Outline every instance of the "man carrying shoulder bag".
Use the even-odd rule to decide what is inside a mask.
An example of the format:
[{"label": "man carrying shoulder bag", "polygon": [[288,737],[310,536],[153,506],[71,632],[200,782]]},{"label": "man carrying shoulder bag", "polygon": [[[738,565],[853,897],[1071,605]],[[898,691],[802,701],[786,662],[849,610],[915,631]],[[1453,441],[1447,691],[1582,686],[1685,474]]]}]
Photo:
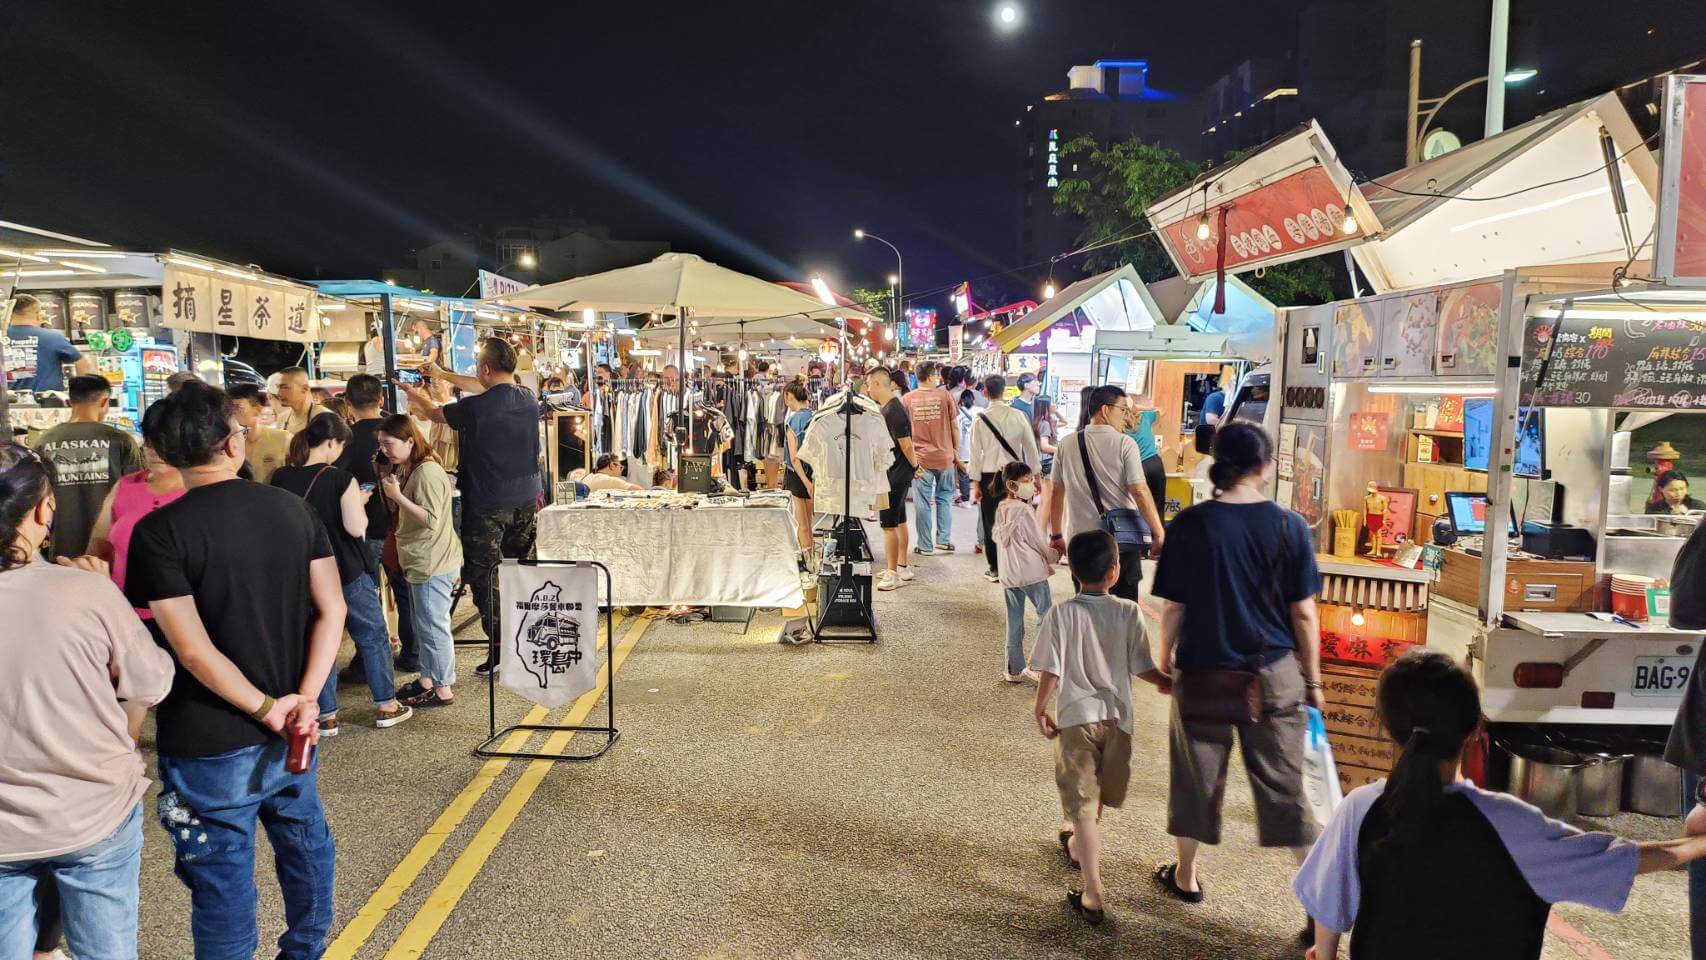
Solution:
[{"label": "man carrying shoulder bag", "polygon": [[1005,496],[1005,484],[1001,472],[1008,463],[1023,462],[1034,470],[1040,470],[1040,454],[1030,419],[1002,399],[1007,385],[1003,377],[992,375],[984,379],[983,388],[989,404],[973,424],[970,446],[970,469],[979,479],[973,495],[979,506],[984,548],[989,566],[984,578],[992,582],[1000,581],[997,551],[992,531],[997,506]]},{"label": "man carrying shoulder bag", "polygon": [[1085,428],[1061,440],[1055,459],[1055,473],[1048,514],[1052,542],[1061,543],[1082,532],[1102,528],[1119,542],[1122,574],[1109,593],[1136,602],[1142,577],[1141,558],[1159,555],[1164,537],[1160,515],[1146,483],[1137,443],[1126,435],[1125,391],[1117,386],[1105,385],[1090,391],[1087,398],[1089,420]]}]

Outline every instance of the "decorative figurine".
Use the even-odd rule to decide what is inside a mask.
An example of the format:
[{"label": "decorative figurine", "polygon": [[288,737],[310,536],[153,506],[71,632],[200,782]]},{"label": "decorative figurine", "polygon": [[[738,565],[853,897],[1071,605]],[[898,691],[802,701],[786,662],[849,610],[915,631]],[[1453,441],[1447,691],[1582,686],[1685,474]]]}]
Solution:
[{"label": "decorative figurine", "polygon": [[1366,555],[1373,558],[1380,558],[1384,556],[1383,534],[1390,502],[1388,497],[1381,493],[1378,483],[1372,481],[1367,484],[1364,502],[1365,511],[1364,524],[1369,534],[1370,545]]}]

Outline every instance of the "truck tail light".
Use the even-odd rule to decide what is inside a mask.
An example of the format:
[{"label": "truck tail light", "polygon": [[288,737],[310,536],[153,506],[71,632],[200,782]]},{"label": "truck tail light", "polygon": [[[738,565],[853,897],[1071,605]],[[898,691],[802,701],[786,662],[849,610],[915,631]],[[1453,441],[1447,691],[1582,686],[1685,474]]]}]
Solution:
[{"label": "truck tail light", "polygon": [[1586,709],[1615,709],[1615,692],[1584,692],[1581,697],[1581,708]]},{"label": "truck tail light", "polygon": [[1525,662],[1517,665],[1513,672],[1513,682],[1517,688],[1562,688],[1565,675],[1564,664],[1548,662]]}]

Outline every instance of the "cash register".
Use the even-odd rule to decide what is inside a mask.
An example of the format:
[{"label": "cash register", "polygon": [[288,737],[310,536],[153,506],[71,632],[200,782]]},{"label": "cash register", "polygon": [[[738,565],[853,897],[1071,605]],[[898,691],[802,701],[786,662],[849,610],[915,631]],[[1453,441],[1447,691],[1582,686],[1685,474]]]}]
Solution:
[{"label": "cash register", "polygon": [[[1572,525],[1524,521],[1519,538],[1515,519],[1512,515],[1506,521],[1506,534],[1513,549],[1543,559],[1592,558],[1596,552],[1592,532]],[[1481,556],[1484,545],[1489,498],[1483,493],[1465,492],[1446,492],[1447,515],[1457,547],[1471,556]]]}]

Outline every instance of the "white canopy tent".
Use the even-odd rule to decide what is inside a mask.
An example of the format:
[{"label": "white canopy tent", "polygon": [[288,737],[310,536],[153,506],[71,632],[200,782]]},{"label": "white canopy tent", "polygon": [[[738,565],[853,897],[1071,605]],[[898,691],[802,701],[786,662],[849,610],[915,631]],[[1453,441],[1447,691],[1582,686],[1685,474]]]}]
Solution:
[{"label": "white canopy tent", "polygon": [[1010,353],[1032,337],[1046,330],[1059,320],[1080,308],[1097,331],[1140,331],[1152,329],[1167,320],[1131,264],[1125,264],[1115,270],[1074,282],[1014,323],[995,334],[991,339],[1002,351]]}]

